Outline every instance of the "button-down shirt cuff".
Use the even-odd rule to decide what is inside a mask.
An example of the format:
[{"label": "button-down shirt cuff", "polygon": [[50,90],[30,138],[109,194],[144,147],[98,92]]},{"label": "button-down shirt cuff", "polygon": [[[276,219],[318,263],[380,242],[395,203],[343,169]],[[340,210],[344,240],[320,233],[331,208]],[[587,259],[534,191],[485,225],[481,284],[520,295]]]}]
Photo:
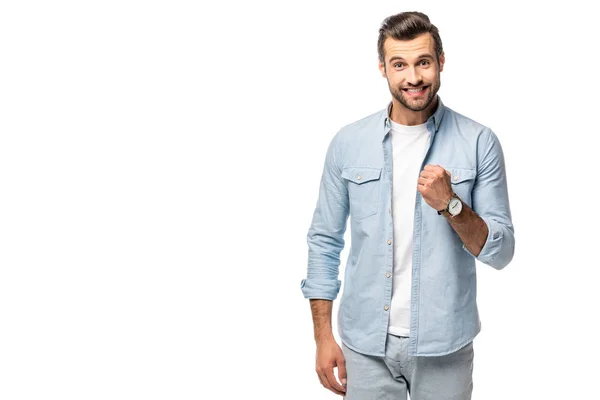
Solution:
[{"label": "button-down shirt cuff", "polygon": [[312,278],[310,279],[303,279],[301,282],[301,287],[303,294],[305,298],[322,299],[331,300],[335,300],[340,289],[341,285],[341,280],[332,280],[318,279]]},{"label": "button-down shirt cuff", "polygon": [[[493,261],[500,251],[503,237],[503,231],[501,225],[489,217],[481,217],[488,227],[488,234],[484,245],[476,259],[484,263],[488,264]],[[467,253],[472,254],[463,243],[462,247]]]}]

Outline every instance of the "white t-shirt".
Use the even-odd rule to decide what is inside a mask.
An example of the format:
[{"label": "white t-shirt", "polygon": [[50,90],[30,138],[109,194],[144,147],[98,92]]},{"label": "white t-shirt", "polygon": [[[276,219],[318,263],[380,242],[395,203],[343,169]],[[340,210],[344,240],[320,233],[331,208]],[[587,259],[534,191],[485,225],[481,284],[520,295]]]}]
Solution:
[{"label": "white t-shirt", "polygon": [[392,208],[393,224],[393,284],[388,333],[400,336],[409,336],[410,328],[410,310],[412,266],[412,252],[415,202],[417,193],[417,182],[430,135],[426,127],[426,123],[412,126],[401,125],[390,120],[393,152]]}]

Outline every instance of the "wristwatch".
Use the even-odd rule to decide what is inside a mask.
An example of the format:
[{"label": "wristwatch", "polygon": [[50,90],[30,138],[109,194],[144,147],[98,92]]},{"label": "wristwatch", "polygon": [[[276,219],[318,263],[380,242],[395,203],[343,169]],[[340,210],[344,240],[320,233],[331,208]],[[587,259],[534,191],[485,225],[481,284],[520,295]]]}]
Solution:
[{"label": "wristwatch", "polygon": [[456,193],[453,193],[452,196],[449,201],[448,201],[445,209],[437,211],[438,215],[442,215],[446,216],[446,214],[448,214],[452,217],[454,217],[459,214],[462,210],[462,202],[461,200]]}]

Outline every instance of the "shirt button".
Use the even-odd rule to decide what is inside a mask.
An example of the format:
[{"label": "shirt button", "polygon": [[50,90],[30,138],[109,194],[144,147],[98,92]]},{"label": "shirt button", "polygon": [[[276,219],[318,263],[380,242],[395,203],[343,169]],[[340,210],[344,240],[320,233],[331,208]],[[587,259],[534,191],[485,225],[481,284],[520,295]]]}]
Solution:
[{"label": "shirt button", "polygon": [[388,239],[387,242],[388,246],[389,245],[391,244],[391,240]]},{"label": "shirt button", "polygon": [[387,279],[388,277],[389,279],[391,275],[388,271],[386,274]]},{"label": "shirt button", "polygon": [[362,178],[361,174],[360,176],[359,174],[357,177],[357,180],[361,180]]},{"label": "shirt button", "polygon": [[456,175],[454,175],[453,178],[454,181],[457,181],[458,180],[458,176]]},{"label": "shirt button", "polygon": [[389,310],[389,306],[385,305],[387,306],[384,306],[384,310],[388,311]]}]

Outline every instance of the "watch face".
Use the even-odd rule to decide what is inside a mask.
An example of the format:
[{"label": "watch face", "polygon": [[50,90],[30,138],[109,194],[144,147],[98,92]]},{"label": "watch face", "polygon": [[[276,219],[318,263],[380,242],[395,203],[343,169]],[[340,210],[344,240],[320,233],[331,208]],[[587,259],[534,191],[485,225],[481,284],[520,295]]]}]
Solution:
[{"label": "watch face", "polygon": [[462,209],[462,203],[460,199],[456,198],[452,198],[449,203],[448,207],[448,211],[451,215],[455,216],[455,215],[459,214]]}]

